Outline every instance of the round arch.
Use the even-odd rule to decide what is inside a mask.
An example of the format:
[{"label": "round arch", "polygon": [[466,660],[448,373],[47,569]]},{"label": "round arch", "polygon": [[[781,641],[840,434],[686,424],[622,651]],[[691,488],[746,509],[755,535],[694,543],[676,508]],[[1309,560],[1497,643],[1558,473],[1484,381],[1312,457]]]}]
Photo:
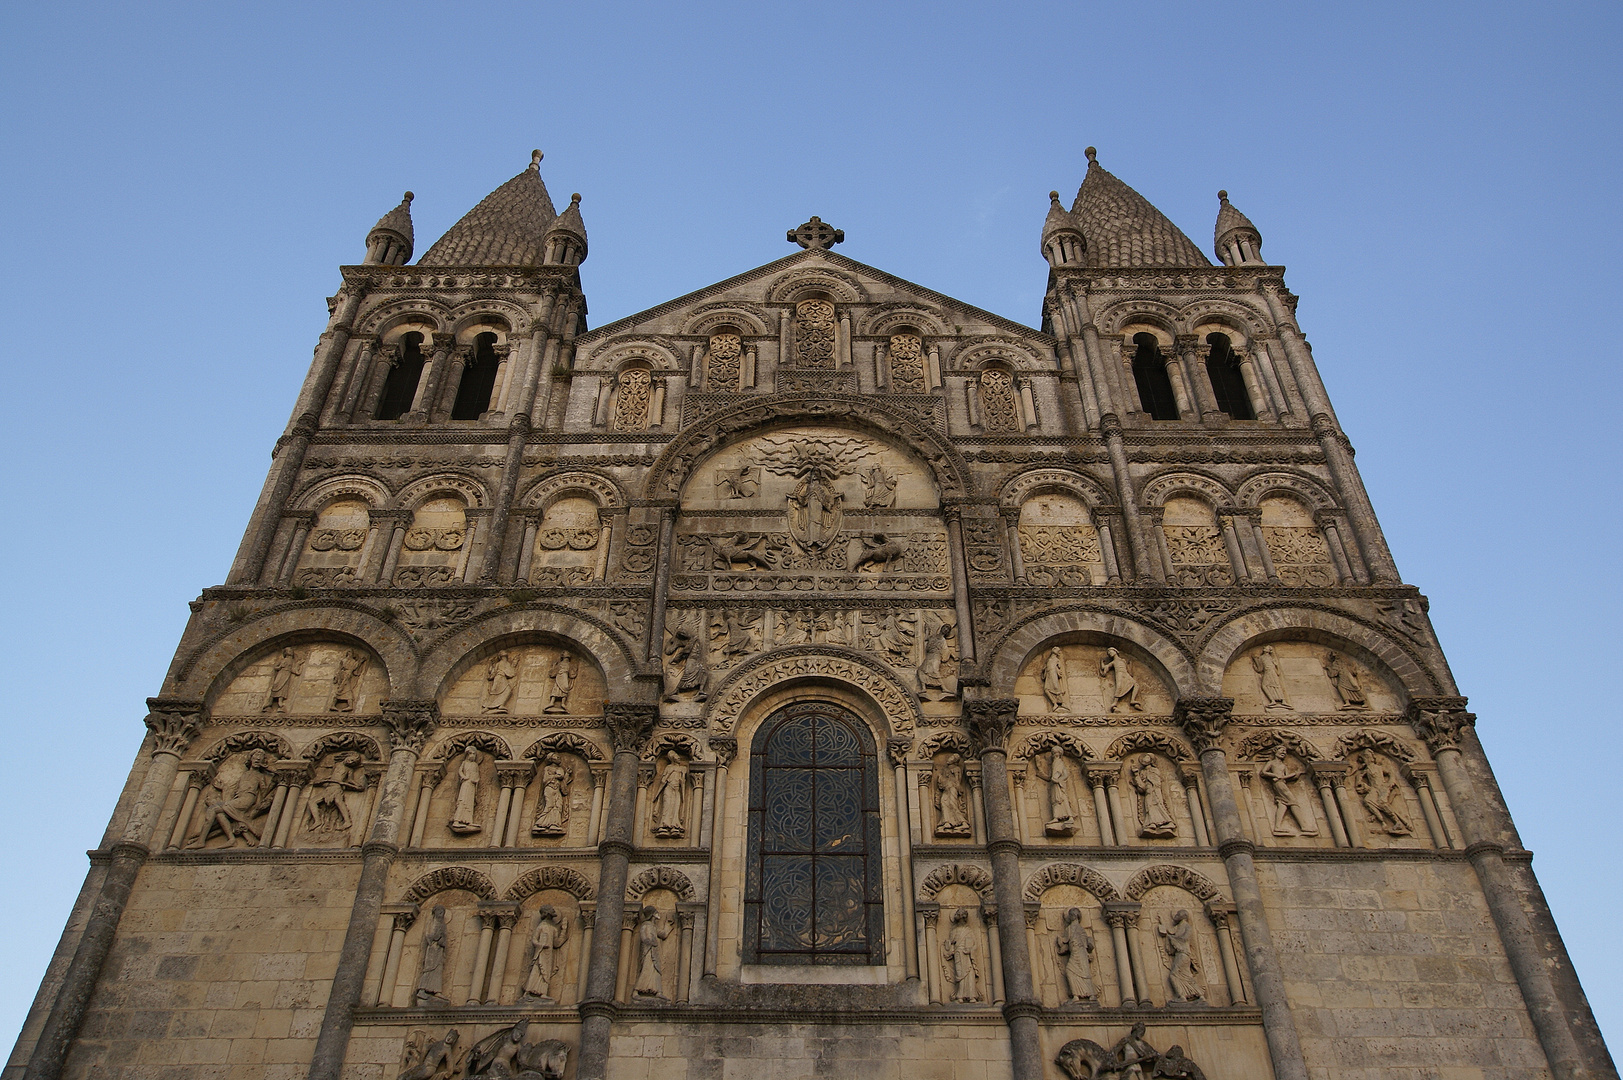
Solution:
[{"label": "round arch", "polygon": [[1199,684],[1191,659],[1178,644],[1151,627],[1119,613],[1079,608],[1042,613],[1015,624],[997,643],[990,663],[986,667],[996,693],[1012,692],[1015,681],[1033,655],[1060,639],[1103,641],[1127,645],[1135,658],[1151,665],[1174,699],[1191,694]]},{"label": "round arch", "polygon": [[[903,682],[860,652],[831,646],[795,648],[764,654],[738,666],[710,698],[706,714],[712,733],[725,734],[736,732],[745,718],[758,719],[777,705],[786,692],[819,686],[837,687],[860,700],[863,714],[869,714],[889,730],[874,730],[881,745],[891,737],[910,738],[922,717],[916,700]],[[830,700],[851,706],[836,696]]]},{"label": "round arch", "polygon": [[596,472],[578,469],[570,469],[543,476],[533,482],[517,501],[518,507],[544,511],[560,498],[578,496],[592,499],[601,509],[625,507],[626,499],[619,485],[610,478]]},{"label": "round arch", "polygon": [[1183,468],[1152,475],[1142,486],[1141,503],[1153,507],[1163,506],[1168,498],[1179,495],[1191,495],[1215,507],[1223,506],[1232,503],[1234,496],[1228,485],[1214,475]]},{"label": "round arch", "polygon": [[420,503],[437,494],[451,493],[464,500],[469,508],[483,508],[489,505],[488,493],[483,482],[472,474],[460,471],[450,471],[417,480],[401,490],[392,502],[392,507],[400,509],[415,509]]},{"label": "round arch", "polygon": [[554,866],[543,866],[528,871],[520,876],[508,889],[504,897],[507,902],[519,903],[538,892],[549,890],[565,891],[580,901],[592,900],[596,894],[592,883],[578,872],[568,867]]},{"label": "round arch", "polygon": [[1041,867],[1028,878],[1022,894],[1027,902],[1039,902],[1047,889],[1060,885],[1077,885],[1102,902],[1120,901],[1121,896],[1112,884],[1095,870],[1073,863],[1055,862]]},{"label": "round arch", "polygon": [[1242,651],[1254,645],[1289,638],[1304,639],[1345,650],[1367,664],[1386,668],[1408,696],[1455,693],[1450,677],[1433,671],[1422,656],[1408,645],[1336,608],[1284,602],[1247,611],[1220,625],[1205,644],[1197,660],[1198,681],[1191,684],[1191,693],[1219,694],[1225,671]]},{"label": "round arch", "polygon": [[1305,474],[1274,469],[1251,475],[1239,485],[1236,495],[1239,505],[1246,507],[1259,507],[1262,499],[1276,493],[1303,499],[1313,510],[1326,510],[1336,508],[1336,499],[1319,480]]},{"label": "round arch", "polygon": [[386,485],[375,478],[361,475],[344,475],[324,479],[308,485],[290,501],[290,508],[299,511],[317,511],[336,498],[349,497],[361,499],[374,509],[384,507],[389,502],[390,492]]},{"label": "round arch", "polygon": [[605,626],[583,613],[552,605],[531,602],[520,607],[504,607],[469,620],[439,642],[423,658],[414,687],[421,696],[440,700],[469,668],[503,648],[524,644],[568,644],[596,664],[609,687],[629,687],[637,674],[638,664],[623,641]]},{"label": "round arch", "polygon": [[392,697],[404,697],[403,691],[419,661],[411,638],[396,624],[383,621],[374,611],[358,603],[347,601],[292,601],[215,632],[178,664],[165,683],[164,695],[203,700],[210,707],[222,691],[246,668],[274,649],[306,643],[336,643],[363,647],[382,668]]},{"label": "round arch", "polygon": [[1018,473],[1006,480],[999,494],[999,504],[1004,509],[1017,510],[1029,499],[1037,495],[1053,493],[1070,495],[1079,499],[1092,509],[1103,509],[1113,506],[1115,500],[1105,485],[1094,477],[1075,470],[1046,467],[1038,467]]},{"label": "round arch", "polygon": [[1161,885],[1174,886],[1185,890],[1203,902],[1220,899],[1221,894],[1218,888],[1207,878],[1195,871],[1171,864],[1154,864],[1139,870],[1130,880],[1124,891],[1129,900],[1138,900],[1153,887]]},{"label": "round arch", "polygon": [[776,335],[775,325],[769,329],[769,320],[765,312],[754,305],[735,301],[704,305],[690,312],[682,324],[680,332],[685,335],[708,336],[721,326],[734,326],[747,335],[754,336]]},{"label": "round arch", "polygon": [[460,890],[472,893],[482,900],[493,901],[497,899],[498,893],[487,876],[468,867],[453,866],[436,869],[416,879],[401,896],[401,903],[421,903],[444,891]]},{"label": "round arch", "polygon": [[353,336],[357,339],[388,336],[397,326],[408,324],[428,325],[435,332],[446,332],[452,321],[450,308],[437,298],[425,295],[401,297],[370,311],[357,322]]},{"label": "round arch", "polygon": [[858,303],[867,299],[866,292],[858,279],[851,275],[827,268],[811,267],[789,271],[773,281],[768,287],[765,294],[768,302],[783,303],[795,303],[815,294],[825,294],[838,303]]}]

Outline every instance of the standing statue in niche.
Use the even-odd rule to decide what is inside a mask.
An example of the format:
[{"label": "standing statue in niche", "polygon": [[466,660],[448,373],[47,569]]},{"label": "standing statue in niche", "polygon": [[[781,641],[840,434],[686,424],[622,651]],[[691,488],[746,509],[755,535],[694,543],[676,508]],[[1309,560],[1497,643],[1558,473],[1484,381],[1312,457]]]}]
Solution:
[{"label": "standing statue in niche", "polygon": [[864,507],[868,509],[892,509],[895,505],[898,476],[889,472],[881,465],[876,464],[868,470],[858,474],[864,486]]},{"label": "standing statue in niche", "polygon": [[1268,710],[1289,710],[1293,708],[1287,699],[1279,663],[1273,646],[1267,645],[1251,657],[1251,664],[1258,677],[1259,689]]},{"label": "standing statue in niche", "polygon": [[1106,692],[1111,701],[1109,712],[1116,712],[1124,701],[1135,711],[1143,711],[1137,699],[1138,689],[1136,681],[1131,672],[1130,662],[1114,648],[1108,648],[1100,663],[1100,676],[1107,684]]},{"label": "standing statue in niche", "polygon": [[362,676],[368,662],[366,654],[353,650],[348,650],[341,655],[333,679],[333,691],[328,712],[353,712],[358,701]]},{"label": "standing statue in niche", "polygon": [[306,831],[315,834],[345,833],[353,826],[345,796],[345,792],[365,790],[364,777],[359,773],[364,759],[359,752],[349,751],[335,755],[324,778],[316,781],[306,807]]},{"label": "standing statue in niche", "polygon": [[951,984],[951,1000],[960,1004],[981,1001],[978,985],[980,971],[976,956],[977,932],[970,926],[968,910],[960,908],[954,912],[951,921],[951,928],[942,946],[943,972],[947,982]]},{"label": "standing statue in niche", "polygon": [[1075,811],[1070,792],[1071,768],[1063,751],[1057,745],[1048,754],[1046,763],[1042,755],[1035,755],[1032,760],[1039,778],[1047,783],[1050,799],[1050,819],[1045,823],[1045,834],[1052,836],[1070,836],[1076,833]]},{"label": "standing statue in niche", "polygon": [[432,909],[429,923],[423,938],[420,971],[414,995],[417,1006],[450,1004],[444,993],[444,969],[446,960],[447,938],[445,919],[445,907],[436,904]]},{"label": "standing statue in niche", "polygon": [[556,753],[546,752],[539,761],[540,792],[539,803],[531,831],[533,836],[566,836],[569,814],[568,794],[573,780],[573,772]]},{"label": "standing statue in niche", "polygon": [[683,695],[692,694],[695,701],[702,702],[707,700],[708,673],[703,655],[703,649],[696,630],[685,625],[679,625],[666,633],[664,687],[663,702],[674,703]]},{"label": "standing statue in niche", "polygon": [[1195,1003],[1204,1000],[1204,992],[1199,976],[1199,968],[1194,957],[1193,927],[1188,910],[1180,909],[1174,912],[1171,925],[1167,926],[1161,918],[1157,918],[1157,934],[1162,939],[1165,951],[1164,961],[1168,969],[1167,983],[1169,991],[1169,1002]]},{"label": "standing statue in niche", "polygon": [[303,673],[304,661],[290,646],[283,649],[273,663],[270,682],[265,702],[262,708],[263,712],[286,712],[294,679]]},{"label": "standing statue in niche", "polygon": [[483,712],[504,713],[508,712],[508,703],[513,693],[517,670],[508,652],[504,650],[499,652],[487,662],[484,677],[486,686],[481,699],[481,708]]},{"label": "standing statue in niche", "polygon": [[428,1044],[421,1057],[409,1062],[407,1068],[399,1074],[398,1080],[451,1080],[460,1070],[456,1051],[460,1037],[459,1031],[452,1027],[443,1038]]},{"label": "standing statue in niche", "polygon": [[1049,713],[1071,712],[1068,704],[1069,688],[1062,650],[1057,646],[1050,649],[1043,666],[1043,690]]},{"label": "standing statue in niche", "polygon": [[206,803],[201,829],[185,844],[189,848],[203,848],[216,830],[224,835],[231,847],[244,842],[250,845],[259,844],[261,831],[255,824],[255,820],[267,812],[273,800],[276,783],[270,772],[270,756],[264,749],[256,749],[249,754],[245,767],[228,791],[220,788],[220,797]]},{"label": "standing statue in niche", "polygon": [[1396,779],[1374,752],[1366,749],[1355,757],[1354,789],[1359,796],[1372,822],[1391,836],[1407,836],[1412,834],[1412,825],[1403,810],[1404,796]]},{"label": "standing statue in niche", "polygon": [[1064,924],[1056,944],[1057,951],[1063,959],[1062,971],[1069,1003],[1087,1003],[1097,1001],[1095,985],[1092,979],[1090,962],[1095,949],[1093,938],[1083,922],[1083,914],[1080,908],[1072,907],[1064,914]]},{"label": "standing statue in niche", "polygon": [[943,618],[927,615],[922,662],[916,671],[923,700],[942,701],[956,698],[958,690],[958,655],[954,624]]},{"label": "standing statue in niche", "polygon": [[448,826],[450,831],[458,835],[469,835],[481,832],[481,826],[476,820],[477,796],[481,778],[480,767],[484,756],[475,748],[468,746],[457,771],[458,788],[454,810]]},{"label": "standing statue in niche", "polygon": [[643,907],[636,934],[638,965],[638,973],[635,984],[635,992],[638,997],[664,998],[660,956],[660,945],[672,932],[673,924],[662,921],[656,908],[650,905]]},{"label": "standing statue in niche", "polygon": [[649,802],[655,809],[654,835],[661,838],[674,839],[685,837],[686,829],[683,811],[689,772],[689,765],[675,748],[665,751],[665,765],[649,794]]},{"label": "standing statue in niche", "polygon": [[568,937],[568,924],[552,905],[543,905],[537,910],[530,940],[532,955],[521,1003],[551,1004],[557,1000],[553,993],[552,984],[561,966],[561,951]]},{"label": "standing statue in niche", "polygon": [[569,697],[578,674],[578,662],[570,652],[560,652],[551,665],[549,671],[548,702],[542,713],[554,715],[567,714]]},{"label": "standing statue in niche", "polygon": [[[1318,836],[1318,828],[1311,806],[1295,783],[1305,775],[1304,770],[1291,768],[1287,747],[1280,745],[1275,748],[1272,758],[1259,770],[1258,776],[1268,784],[1271,795],[1271,825],[1274,836],[1291,836],[1295,835]],[[1296,830],[1290,828],[1289,819],[1295,819]]]},{"label": "standing statue in niche", "polygon": [[934,789],[933,804],[937,812],[935,832],[936,836],[972,836],[966,789],[963,776],[962,757],[956,753],[949,753],[940,766],[935,769],[933,784]]},{"label": "standing statue in niche", "polygon": [[1177,825],[1168,810],[1165,798],[1162,774],[1153,755],[1143,754],[1132,768],[1131,784],[1137,794],[1139,829],[1139,836],[1150,838],[1162,838],[1177,836]]},{"label": "standing statue in niche", "polygon": [[1323,662],[1323,670],[1338,698],[1341,710],[1365,709],[1369,707],[1368,699],[1352,664],[1333,652],[1326,652]]}]

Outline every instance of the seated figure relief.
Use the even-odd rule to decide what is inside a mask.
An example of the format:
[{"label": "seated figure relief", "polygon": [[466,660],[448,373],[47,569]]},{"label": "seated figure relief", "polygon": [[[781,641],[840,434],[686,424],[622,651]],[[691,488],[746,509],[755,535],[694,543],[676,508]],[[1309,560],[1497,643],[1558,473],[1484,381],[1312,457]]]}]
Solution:
[{"label": "seated figure relief", "polygon": [[216,832],[224,836],[229,846],[258,845],[263,835],[259,820],[266,815],[272,803],[276,782],[270,771],[271,757],[264,749],[255,749],[250,753],[240,774],[226,788],[213,788],[217,794],[206,802],[200,827],[186,843],[188,849],[203,848]]}]

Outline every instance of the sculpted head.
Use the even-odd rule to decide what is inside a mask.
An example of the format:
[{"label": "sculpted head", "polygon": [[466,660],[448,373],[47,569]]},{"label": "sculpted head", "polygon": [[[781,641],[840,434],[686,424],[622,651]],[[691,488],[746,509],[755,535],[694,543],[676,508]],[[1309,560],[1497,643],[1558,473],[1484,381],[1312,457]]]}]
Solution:
[{"label": "sculpted head", "polygon": [[1080,922],[1082,918],[1082,913],[1079,907],[1071,907],[1066,912],[1064,918],[1066,924]]}]

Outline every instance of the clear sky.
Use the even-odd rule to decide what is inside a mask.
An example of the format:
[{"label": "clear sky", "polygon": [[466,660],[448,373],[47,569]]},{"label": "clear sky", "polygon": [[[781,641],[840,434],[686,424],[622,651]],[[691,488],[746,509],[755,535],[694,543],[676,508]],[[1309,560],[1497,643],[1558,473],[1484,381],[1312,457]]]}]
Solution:
[{"label": "clear sky", "polygon": [[1618,249],[1623,6],[1612,4],[686,4],[56,4],[0,5],[0,261],[9,354],[0,482],[14,521],[0,536],[6,620],[0,627],[0,696],[11,779],[0,787],[0,955],[0,1034],[18,1029],[142,734],[143,698],[157,691],[193,598],[225,575],[346,263],[361,261],[366,230],[412,188],[419,251],[540,149],[555,202],[580,190],[592,248],[583,272],[593,327],[789,253],[783,233],[815,213],[847,234],[841,253],[1033,326],[1046,277],[1037,242],[1050,188],[1070,199],[1083,175],[1085,145],[1208,249],[1220,186],[1261,229],[1267,258],[1281,264],[1401,570],[1432,599],[1431,613],[1603,1029],[1623,1036],[1623,950],[1615,910],[1619,892],[1619,598],[1618,375],[1617,288],[1604,260]]}]

